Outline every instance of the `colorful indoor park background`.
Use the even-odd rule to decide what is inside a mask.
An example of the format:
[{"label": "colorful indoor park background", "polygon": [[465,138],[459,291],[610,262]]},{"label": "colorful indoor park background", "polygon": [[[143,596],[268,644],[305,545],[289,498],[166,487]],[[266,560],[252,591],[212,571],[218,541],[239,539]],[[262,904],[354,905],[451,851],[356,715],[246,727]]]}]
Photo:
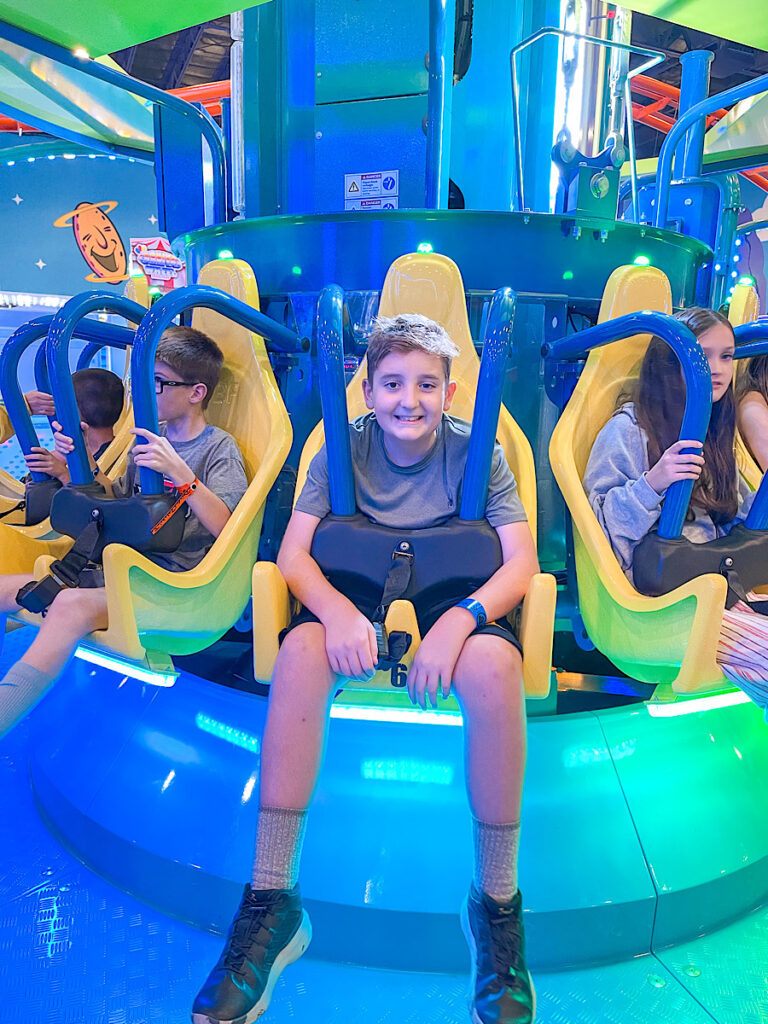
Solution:
[{"label": "colorful indoor park background", "polygon": [[[588,0],[269,0],[240,11],[228,0],[145,6],[109,0],[0,2],[0,341],[34,317],[55,314],[71,296],[98,290],[92,315],[114,323],[124,293],[159,316],[201,296],[181,289],[202,282],[224,290],[217,312],[194,311],[222,339],[230,364],[214,418],[236,434],[265,490],[249,509],[250,535],[215,566],[217,584],[189,600],[150,581],[143,625],[83,643],[64,676],[34,712],[1,743],[0,1000],[7,1020],[52,1024],[181,1024],[218,950],[252,857],[275,593],[265,582],[290,510],[302,449],[321,415],[319,299],[337,307],[346,381],[358,367],[376,310],[411,302],[467,332],[457,372],[472,393],[492,296],[506,286],[517,294],[500,392],[519,428],[520,487],[537,527],[542,590],[557,588],[557,610],[536,604],[540,633],[526,647],[529,747],[520,871],[531,970],[536,980],[539,1024],[768,1024],[768,817],[765,812],[768,734],[759,710],[707,668],[689,631],[696,600],[644,615],[617,597],[571,505],[581,416],[573,414],[586,352],[561,342],[595,323],[644,308],[664,312],[696,302],[724,307],[761,344],[768,283],[768,25],[761,0],[725,7],[715,0],[634,0],[625,7]],[[266,1020],[463,1023],[468,957],[457,921],[472,862],[457,706],[423,714],[405,705],[397,670],[378,689],[347,690],[333,707],[327,756],[312,813],[300,883],[316,929],[310,952],[281,978]],[[22,527],[12,516],[0,524],[0,560],[55,551],[50,526]],[[17,437],[0,446],[0,512],[13,504],[24,466]],[[125,371],[123,350],[74,341],[69,356]],[[0,673],[28,647],[34,628],[27,623],[4,634]],[[19,360],[21,390],[36,386],[34,345]],[[125,573],[124,608],[137,608],[137,574]],[[250,321],[228,296],[260,309],[270,320]],[[41,443],[52,444],[49,423],[35,419]]]}]

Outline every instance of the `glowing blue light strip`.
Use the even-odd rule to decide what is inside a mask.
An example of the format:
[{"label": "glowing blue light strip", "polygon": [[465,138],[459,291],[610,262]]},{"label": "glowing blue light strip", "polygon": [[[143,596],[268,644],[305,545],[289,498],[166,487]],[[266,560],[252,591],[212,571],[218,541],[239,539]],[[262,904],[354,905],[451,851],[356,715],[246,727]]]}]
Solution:
[{"label": "glowing blue light strip", "polygon": [[133,662],[124,660],[118,657],[95,651],[89,648],[78,647],[75,652],[75,657],[87,662],[148,684],[163,687],[172,687],[177,679],[177,672],[157,672]]},{"label": "glowing blue light strip", "polygon": [[392,722],[420,725],[462,726],[463,722],[461,714],[457,712],[441,712],[417,709],[399,708],[387,708],[379,706],[357,706],[338,704],[333,704],[331,710],[331,718],[365,721]]},{"label": "glowing blue light strip", "polygon": [[693,698],[678,702],[666,704],[646,704],[648,712],[652,717],[674,717],[748,703],[750,699],[745,693],[740,690],[697,698]]},{"label": "glowing blue light strip", "polygon": [[259,737],[219,721],[200,712],[195,715],[195,724],[202,731],[221,739],[234,745],[253,752],[258,753],[260,748],[260,741]]}]

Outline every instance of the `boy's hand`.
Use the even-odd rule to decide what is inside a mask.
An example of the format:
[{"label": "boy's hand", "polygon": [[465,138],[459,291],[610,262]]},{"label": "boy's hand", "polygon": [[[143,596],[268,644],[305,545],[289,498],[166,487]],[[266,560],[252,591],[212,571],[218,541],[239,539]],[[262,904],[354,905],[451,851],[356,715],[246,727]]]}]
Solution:
[{"label": "boy's hand", "polygon": [[55,415],[55,410],[52,396],[46,393],[35,390],[25,393],[24,397],[33,415],[42,415],[51,416]]},{"label": "boy's hand", "polygon": [[63,429],[60,423],[54,421],[52,425],[54,433],[53,434],[55,450],[60,456],[64,458],[74,450],[74,443],[71,437],[63,433]]},{"label": "boy's hand", "polygon": [[134,446],[133,451],[135,464],[140,467],[151,469],[160,473],[177,487],[186,484],[191,484],[195,479],[195,475],[189,467],[174,449],[167,437],[160,436],[144,428],[132,428],[132,433],[145,439]]},{"label": "boy's hand", "polygon": [[439,687],[444,699],[449,697],[453,673],[465,641],[475,628],[475,619],[468,610],[461,608],[450,608],[435,623],[425,636],[415,656],[407,677],[407,687],[411,701],[426,710],[428,698],[433,707],[437,707],[437,696]]},{"label": "boy's hand", "polygon": [[65,458],[59,454],[40,447],[33,447],[30,454],[23,458],[30,471],[40,472],[59,479],[63,482],[68,482],[69,476]]},{"label": "boy's hand", "polygon": [[351,605],[351,610],[334,613],[328,617],[324,624],[326,632],[326,650],[332,670],[339,675],[349,678],[369,679],[373,676],[378,656],[375,630],[371,622]]}]

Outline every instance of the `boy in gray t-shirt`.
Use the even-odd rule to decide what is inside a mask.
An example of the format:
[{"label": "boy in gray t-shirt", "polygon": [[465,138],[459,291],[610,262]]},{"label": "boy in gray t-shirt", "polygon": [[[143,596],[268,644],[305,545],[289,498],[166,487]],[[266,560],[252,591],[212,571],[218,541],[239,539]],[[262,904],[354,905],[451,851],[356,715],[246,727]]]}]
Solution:
[{"label": "boy in gray t-shirt", "polygon": [[[306,815],[319,770],[330,703],[340,680],[372,676],[378,653],[373,623],[326,579],[311,555],[313,534],[330,507],[325,450],[314,457],[282,542],[277,563],[291,591],[304,607],[285,635],[275,667],[261,755],[259,816],[253,872],[223,955],[194,1001],[192,1024],[256,1019],[266,1008],[278,974],[305,951],[311,932],[296,883]],[[423,707],[455,689],[466,722],[467,781],[475,831],[475,874],[465,910],[464,926],[475,961],[473,1019],[484,1024],[531,1024],[534,994],[524,959],[521,898],[517,887],[516,864],[525,749],[522,662],[516,638],[501,621],[521,600],[538,568],[534,546],[512,473],[497,445],[485,513],[499,535],[504,565],[472,595],[421,626],[425,634],[407,678],[410,698]],[[375,521],[395,528],[436,526],[458,513],[470,426],[447,415],[456,387],[448,378],[456,348],[441,326],[416,314],[378,321],[367,347],[368,378],[362,387],[370,414],[350,424],[357,507]]]},{"label": "boy in gray t-shirt", "polygon": [[[186,502],[188,515],[180,549],[169,556],[151,556],[156,563],[178,572],[196,565],[222,530],[247,486],[242,459],[232,436],[207,424],[204,410],[220,376],[224,357],[216,344],[201,332],[185,327],[173,327],[164,333],[157,348],[155,380],[159,418],[165,422],[160,435],[141,428],[133,429],[139,440],[131,452],[129,472],[114,484],[100,473],[97,478],[110,493],[132,494],[136,467],[146,467],[161,473],[172,487],[192,486]],[[59,675],[77,644],[85,635],[108,626],[107,599],[103,586],[60,590],[51,604],[34,641],[21,660],[11,667],[0,685],[0,736],[30,709]],[[31,574],[0,576],[0,614],[18,611],[17,591],[35,579]],[[64,455],[73,449],[72,439],[57,433],[57,449]]]}]

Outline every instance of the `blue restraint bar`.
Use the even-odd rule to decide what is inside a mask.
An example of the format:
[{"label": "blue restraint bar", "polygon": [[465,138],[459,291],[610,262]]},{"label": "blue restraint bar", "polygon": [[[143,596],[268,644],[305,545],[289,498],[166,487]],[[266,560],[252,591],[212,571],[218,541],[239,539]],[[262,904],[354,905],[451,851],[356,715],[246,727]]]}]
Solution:
[{"label": "blue restraint bar", "polygon": [[343,318],[344,292],[338,285],[328,285],[320,292],[317,317],[318,359],[318,371],[328,468],[331,510],[334,515],[351,516],[356,512],[356,506],[343,359]]},{"label": "blue restraint bar", "polygon": [[[46,345],[48,365],[57,417],[65,431],[74,441],[74,450],[67,458],[71,481],[75,486],[90,483],[93,479],[89,460],[80,426],[80,418],[69,365],[69,347],[72,336],[89,313],[103,311],[117,315],[138,324],[147,310],[142,305],[112,293],[95,291],[82,293],[68,300],[54,316],[49,329]],[[119,341],[132,341],[133,332],[113,325],[100,323],[100,333],[93,336],[97,341],[113,337]]]},{"label": "blue restraint bar", "polygon": [[[302,352],[308,350],[309,343],[290,330],[251,307],[218,289],[207,286],[196,285],[174,290],[162,297],[145,314],[136,333],[131,356],[132,392],[135,424],[156,433],[159,427],[154,379],[154,367],[157,345],[164,330],[172,325],[174,319],[186,310],[196,307],[208,308],[260,335],[267,341],[269,349],[285,352]],[[162,474],[145,467],[139,467],[140,487],[143,494],[162,494],[164,489]]]},{"label": "blue restraint bar", "polygon": [[[3,395],[9,417],[24,455],[30,454],[32,447],[39,446],[40,443],[18,381],[18,367],[21,356],[32,344],[47,335],[54,318],[51,314],[33,320],[19,327],[7,340],[0,354],[0,391]],[[112,344],[132,333],[123,328],[94,321],[84,321],[78,325],[74,333],[80,338],[88,340],[97,339],[103,344]],[[40,345],[35,360],[35,378],[38,389],[52,394],[49,375],[45,360],[47,343]],[[46,474],[34,472],[31,479],[38,481],[48,478]],[[68,365],[65,375],[71,384]],[[78,415],[76,434],[80,433]]]},{"label": "blue restraint bar", "polygon": [[515,293],[509,287],[496,290],[491,300],[485,329],[480,370],[472,422],[459,518],[466,520],[479,520],[484,517],[503,389],[516,303]]},{"label": "blue restraint bar", "polygon": [[[542,349],[542,356],[562,360],[573,360],[581,358],[592,349],[639,334],[654,334],[669,344],[680,360],[686,387],[686,400],[680,435],[681,439],[704,441],[711,413],[712,396],[711,377],[707,360],[693,333],[685,326],[670,316],[656,312],[642,311],[629,314],[544,345]],[[680,537],[693,486],[693,481],[679,481],[672,484],[667,491],[659,521],[658,534],[667,539]]]}]

